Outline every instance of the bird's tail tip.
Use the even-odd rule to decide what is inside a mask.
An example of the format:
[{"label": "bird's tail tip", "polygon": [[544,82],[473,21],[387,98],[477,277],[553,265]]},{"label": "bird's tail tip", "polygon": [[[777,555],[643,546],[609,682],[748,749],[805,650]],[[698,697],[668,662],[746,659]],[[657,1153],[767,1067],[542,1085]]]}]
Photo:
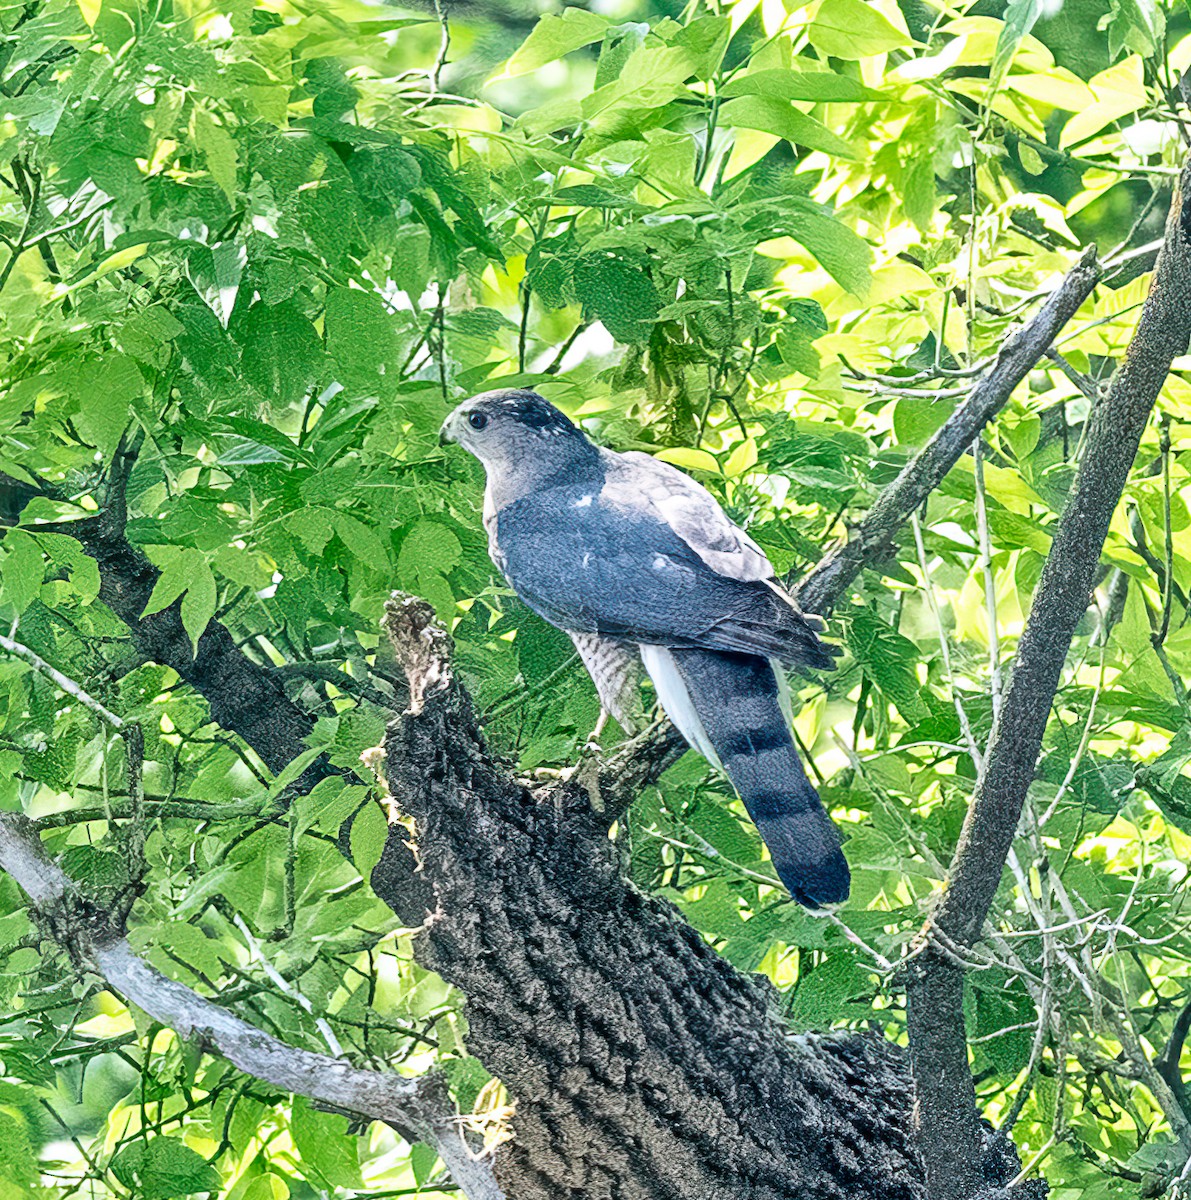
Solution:
[{"label": "bird's tail tip", "polygon": [[847,900],[850,892],[850,869],[841,849],[838,831],[822,809],[785,814],[758,821],[758,828],[769,850],[773,866],[792,897],[811,913],[826,913]]}]

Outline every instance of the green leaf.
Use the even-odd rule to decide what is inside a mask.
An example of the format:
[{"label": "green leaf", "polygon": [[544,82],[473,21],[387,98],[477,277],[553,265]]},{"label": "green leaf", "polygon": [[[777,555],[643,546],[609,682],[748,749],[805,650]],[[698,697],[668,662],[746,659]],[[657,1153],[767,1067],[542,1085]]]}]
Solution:
[{"label": "green leaf", "polygon": [[217,982],[225,970],[219,942],[209,937],[197,925],[186,921],[172,920],[139,928],[129,938],[140,952],[148,952],[156,965],[174,978],[178,975],[178,960],[191,969],[194,979],[204,979],[210,983]]},{"label": "green leaf", "polygon": [[810,210],[793,210],[785,219],[785,230],[813,255],[841,286],[853,295],[863,299],[867,295],[871,282],[872,251],[868,244],[848,227],[833,217],[822,215]]},{"label": "green leaf", "polygon": [[542,16],[529,36],[513,55],[497,78],[512,78],[528,73],[569,53],[602,38],[610,23],[608,18],[579,7],[565,7],[561,15],[547,14]]},{"label": "green leaf", "polygon": [[827,1029],[849,1012],[847,1001],[877,990],[867,973],[852,956],[836,956],[828,959],[799,979],[798,985],[786,1010],[786,1017],[795,1028]]},{"label": "green leaf", "polygon": [[999,88],[1013,61],[1019,47],[1047,6],[1044,0],[1008,0],[1005,10],[1005,17],[998,38],[989,72],[989,90],[991,94]]},{"label": "green leaf", "polygon": [[901,397],[896,402],[893,415],[893,429],[899,443],[917,447],[922,446],[943,425],[954,410],[955,400],[935,400],[913,397]]},{"label": "green leaf", "polygon": [[727,126],[749,128],[779,136],[807,149],[818,150],[846,159],[855,159],[856,155],[851,146],[816,119],[805,114],[785,101],[761,95],[747,95],[727,102],[720,108],[720,121]]},{"label": "green leaf", "polygon": [[269,399],[282,405],[293,403],[303,398],[313,383],[323,361],[322,342],[313,326],[295,302],[288,301],[272,306],[258,300],[232,331],[243,350],[242,369],[247,380]]},{"label": "green leaf", "polygon": [[411,1148],[410,1157],[410,1165],[415,1181],[419,1185],[425,1184],[431,1177],[439,1158],[437,1151],[425,1143],[418,1142]]},{"label": "green leaf", "polygon": [[192,133],[197,147],[204,154],[209,172],[222,191],[230,204],[235,204],[237,192],[237,143],[225,125],[221,123],[204,107],[196,107],[192,119]]},{"label": "green leaf", "polygon": [[[25,1192],[24,1185],[36,1185],[38,1172],[37,1156],[30,1136],[29,1122],[23,1105],[15,1103],[16,1095],[1,1095],[0,1100],[0,1182],[12,1188],[21,1188],[18,1196],[37,1195],[34,1191]],[[34,1094],[30,1091],[29,1100],[34,1101]]]},{"label": "green leaf", "polygon": [[[290,1191],[285,1181],[280,1176],[269,1173],[253,1179],[243,1194],[242,1200],[288,1200]],[[237,1101],[237,1112],[243,1101],[243,1099]]]},{"label": "green leaf", "polygon": [[733,24],[729,17],[721,15],[706,15],[695,18],[684,25],[673,39],[672,44],[685,50],[689,60],[690,72],[695,78],[706,81],[711,79],[721,64],[733,32]]},{"label": "green leaf", "polygon": [[373,870],[380,861],[388,834],[389,826],[385,815],[379,804],[372,802],[365,805],[352,820],[350,831],[350,847],[353,864],[365,880],[370,879]]},{"label": "green leaf", "polygon": [[745,73],[731,80],[719,91],[724,99],[752,95],[785,101],[805,101],[839,103],[886,100],[886,94],[867,87],[857,80],[828,71],[794,70],[786,67]]},{"label": "green leaf", "polygon": [[102,358],[79,365],[69,376],[71,393],[77,398],[78,409],[75,424],[83,438],[98,449],[106,458],[112,455],[129,420],[131,402],[143,392],[143,379],[133,360],[123,354],[109,353]]},{"label": "green leaf", "polygon": [[115,889],[125,886],[129,880],[128,862],[124,856],[114,851],[89,845],[69,847],[62,857],[62,865],[67,874],[85,889]]},{"label": "green leaf", "polygon": [[217,602],[217,588],[211,568],[205,555],[197,549],[178,547],[162,547],[157,554],[162,570],[141,617],[150,616],[165,609],[182,595],[181,616],[183,625],[191,639],[193,649],[196,656],[198,642],[215,611]]},{"label": "green leaf", "polygon": [[290,1132],[307,1177],[326,1187],[360,1188],[362,1184],[359,1167],[356,1138],[348,1133],[348,1123],[345,1117],[315,1111],[304,1097],[295,1097],[291,1113]]},{"label": "green leaf", "polygon": [[218,1190],[221,1186],[221,1178],[216,1168],[178,1139],[159,1135],[146,1142],[139,1140],[125,1144],[111,1161],[110,1168],[119,1181],[136,1192],[138,1200],[171,1200],[201,1192]]},{"label": "green leaf", "polygon": [[575,291],[586,312],[601,321],[613,337],[626,344],[639,344],[648,340],[661,305],[654,283],[640,266],[609,252],[583,255],[574,265],[574,283]]},{"label": "green leaf", "polygon": [[183,626],[191,640],[193,654],[197,657],[198,643],[215,613],[217,605],[217,585],[211,568],[204,555],[201,568],[196,569],[192,575],[182,599],[181,616]]},{"label": "green leaf", "polygon": [[936,203],[936,181],[932,155],[928,153],[918,153],[906,173],[902,194],[905,214],[923,234],[929,230]]},{"label": "green leaf", "polygon": [[312,457],[283,432],[260,421],[248,417],[232,416],[223,419],[220,423],[237,436],[238,440],[230,442],[231,448],[220,454],[219,461],[225,465],[252,462],[290,461],[313,465]]},{"label": "green leaf", "polygon": [[906,35],[892,25],[883,14],[863,0],[824,0],[808,30],[808,36],[813,46],[827,55],[843,59],[858,59],[906,47],[911,44]]},{"label": "green leaf", "polygon": [[719,464],[713,456],[705,451],[688,447],[670,447],[659,452],[654,456],[661,461],[669,463],[687,470],[701,470],[716,473],[720,472]]},{"label": "green leaf", "polygon": [[44,574],[44,564],[42,552],[34,538],[22,530],[12,529],[5,536],[2,543],[4,553],[0,565],[0,578],[3,584],[3,599],[15,609],[19,616],[39,594]]},{"label": "green leaf", "polygon": [[375,531],[356,518],[346,513],[337,512],[334,519],[336,532],[355,557],[377,570],[386,573],[390,570],[389,556],[385,545]]},{"label": "green leaf", "polygon": [[1041,175],[1048,167],[1035,148],[1021,140],[1017,146],[1018,156],[1024,170],[1032,176]]},{"label": "green leaf", "polygon": [[1112,15],[1109,25],[1110,45],[1115,57],[1129,49],[1147,59],[1156,54],[1163,43],[1166,32],[1166,16],[1164,10],[1152,0],[1110,0]]},{"label": "green leaf", "polygon": [[399,367],[394,361],[396,350],[393,320],[380,297],[374,293],[355,288],[336,287],[328,292],[324,325],[327,351],[335,364],[338,377],[345,386],[363,389],[379,389],[386,367]]},{"label": "green leaf", "polygon": [[439,522],[423,518],[413,523],[402,542],[398,558],[398,577],[403,587],[428,599],[434,604],[439,618],[448,621],[455,609],[455,597],[446,577],[462,559],[462,546],[454,533]]},{"label": "green leaf", "polygon": [[873,608],[853,609],[847,635],[848,646],[857,661],[884,697],[896,707],[908,724],[913,725],[927,718],[931,714],[921,697],[921,689],[916,670],[921,657],[914,643],[882,621]]}]

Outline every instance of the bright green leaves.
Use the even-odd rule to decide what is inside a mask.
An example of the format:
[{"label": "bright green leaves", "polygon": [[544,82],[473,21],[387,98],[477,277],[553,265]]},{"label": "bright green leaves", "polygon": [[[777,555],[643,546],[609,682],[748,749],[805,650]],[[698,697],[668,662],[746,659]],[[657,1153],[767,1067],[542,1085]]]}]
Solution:
[{"label": "bright green leaves", "polygon": [[375,531],[361,520],[341,510],[334,515],[334,529],[349,550],[357,559],[376,570],[383,572],[387,571],[389,566],[389,556],[385,545]]},{"label": "bright green leaves", "polygon": [[498,78],[511,78],[525,74],[557,59],[570,52],[603,38],[610,22],[607,18],[576,6],[567,6],[560,15],[546,14],[541,17],[528,38],[509,60]]},{"label": "bright green leaves", "polygon": [[657,290],[643,266],[611,252],[584,255],[576,260],[574,267],[574,289],[586,313],[600,320],[617,341],[630,344],[645,342],[648,338],[661,306]]},{"label": "bright green leaves", "polygon": [[217,586],[207,556],[196,548],[172,547],[157,547],[153,557],[162,569],[142,615],[148,616],[166,609],[181,596],[181,617],[183,625],[192,642],[193,652],[197,655],[198,642],[215,612],[217,604]]},{"label": "bright green leaves", "polygon": [[75,424],[83,438],[98,449],[107,458],[114,451],[129,420],[132,403],[143,392],[144,384],[143,377],[132,359],[120,354],[109,354],[104,357],[83,363],[65,375],[63,382],[69,387],[77,405]]},{"label": "bright green leaves", "polygon": [[794,203],[774,221],[784,232],[802,244],[846,290],[859,297],[867,296],[871,280],[872,251],[867,243],[842,222],[808,205]]},{"label": "bright green leaves", "polygon": [[193,986],[205,980],[208,984],[217,982],[225,974],[227,961],[234,961],[234,954],[217,939],[210,937],[196,923],[180,920],[170,920],[136,930],[130,939],[138,952],[147,955],[154,964],[165,973]]},{"label": "bright green leaves", "polygon": [[1108,23],[1110,47],[1115,56],[1130,51],[1147,59],[1161,51],[1166,33],[1166,13],[1163,7],[1154,0],[1111,0],[1111,18]]},{"label": "bright green leaves", "polygon": [[137,1193],[139,1200],[169,1200],[218,1189],[221,1185],[220,1174],[214,1167],[178,1138],[159,1135],[144,1141],[128,1142],[112,1160],[110,1169],[120,1182]]},{"label": "bright green leaves", "polygon": [[447,576],[461,560],[462,548],[458,538],[451,530],[439,522],[428,519],[422,519],[415,522],[405,535],[401,545],[397,568],[401,586],[422,595],[433,603],[440,620],[449,622],[455,611],[455,598]]},{"label": "bright green leaves", "polygon": [[337,535],[352,558],[372,570],[387,574],[390,568],[389,553],[385,542],[375,530],[359,518],[340,509],[312,504],[287,514],[283,521],[285,528],[295,536],[304,549],[312,555],[321,556],[332,536]]},{"label": "bright green leaves", "polygon": [[366,391],[380,388],[386,369],[396,372],[400,365],[395,359],[397,347],[393,320],[378,295],[358,289],[341,287],[333,290],[328,294],[324,321],[326,348],[335,365],[337,378],[346,386]]},{"label": "bright green leaves", "polygon": [[745,95],[724,104],[719,112],[724,125],[758,130],[784,138],[794,144],[848,159],[857,157],[846,141],[826,128],[821,122],[805,114],[786,101],[763,95]]},{"label": "bright green leaves", "polygon": [[873,608],[852,609],[847,636],[848,647],[866,675],[886,700],[894,705],[907,723],[913,725],[931,715],[921,696],[922,689],[916,673],[920,652],[915,644],[884,622]]},{"label": "bright green leaves", "polygon": [[830,56],[843,59],[857,59],[884,53],[911,45],[909,38],[892,24],[878,9],[862,0],[823,0],[808,30],[810,41],[817,49]]},{"label": "bright green leaves", "polygon": [[[514,36],[504,19],[448,4],[452,44],[433,104],[425,101],[441,30],[361,5],[304,6],[301,21],[232,3],[162,23],[117,0],[68,0],[34,15],[8,14],[0,181],[20,159],[43,172],[34,231],[53,235],[20,257],[3,290],[0,467],[52,483],[69,501],[34,500],[0,540],[0,612],[33,647],[145,727],[149,881],[129,928],[153,964],[202,991],[213,981],[293,1043],[325,1050],[324,1020],[353,1061],[397,1061],[416,1044],[389,1024],[436,1019],[437,1058],[466,1112],[487,1075],[464,1052],[448,989],[417,967],[366,883],[391,828],[358,761],[401,702],[399,676],[377,648],[379,614],[392,586],[429,596],[451,630],[493,744],[525,768],[570,764],[599,707],[568,638],[512,601],[486,556],[477,465],[434,442],[443,415],[464,395],[505,381],[545,388],[607,445],[645,450],[700,474],[784,572],[803,570],[850,530],[1004,341],[1071,260],[1066,234],[1114,247],[1134,222],[1180,150],[1163,87],[1188,61],[1181,25],[1162,64],[1163,13],[1153,0],[1068,1],[1049,19],[1028,0],[958,14],[884,0],[818,0],[799,17],[780,4],[721,6],[553,5],[487,92],[482,81]],[[848,650],[832,675],[797,684],[798,724],[845,830],[856,890],[840,921],[892,961],[902,956],[954,845],[975,777],[952,701],[958,694],[981,741],[990,718],[987,622],[970,471],[952,471],[922,518],[929,577],[951,647],[948,672],[910,535],[892,539],[829,630]],[[1131,578],[1111,639],[1093,642],[1094,612],[1081,627],[1031,795],[1044,807],[1068,785],[1045,834],[1053,871],[1096,922],[1047,936],[1099,955],[1109,924],[1154,975],[1130,991],[1166,1038],[1189,950],[1167,897],[1186,847],[1161,819],[1191,827],[1183,714],[1152,640],[1164,595],[1130,528],[1136,507],[1151,555],[1163,559],[1161,479],[1137,478],[1104,563]],[[434,1179],[434,1151],[379,1157],[342,1122],[267,1091],[163,1035],[150,1051],[137,1016],[148,1134],[136,1093],[107,1125],[88,1097],[70,1112],[123,1192],[166,1200],[196,1187],[248,1200],[361,1187],[400,1192]],[[900,1022],[897,995],[841,930],[785,903],[742,806],[690,755],[624,817],[620,843],[641,888],[665,891],[732,964],[773,978],[795,1023]],[[214,613],[232,636],[319,724],[309,752],[271,774],[212,722],[209,703],[164,666],[129,666],[128,629],[100,602],[97,563],[52,523],[88,518],[101,503],[120,436],[140,447],[127,482],[128,536],[162,571],[145,613],[173,606],[195,648]],[[1043,362],[990,429],[984,481],[1006,670],[1078,457],[1086,404],[1071,380]],[[0,805],[65,819],[126,805],[125,781],[94,721],[23,664],[0,660]],[[71,973],[19,942],[32,928],[16,911],[0,917],[0,1000],[54,986],[70,1001],[0,1047],[8,1069],[75,1096],[44,1050],[60,1046],[68,1070],[116,1026],[69,1037]],[[1020,985],[992,970],[973,973],[974,1052],[989,1093],[1010,1104],[1037,1019]],[[1105,375],[1128,337],[1146,281],[1139,276],[1085,309],[1063,351],[1080,372]],[[1175,599],[1163,655],[1187,676],[1184,391],[1177,371],[1163,396],[1174,417]],[[129,879],[106,820],[47,830],[52,852],[90,886],[115,890]],[[0,1194],[29,1186],[43,1130],[0,1082]],[[1125,1105],[1098,1097],[1120,1120],[1096,1123],[1082,1097],[1069,1105],[1067,1131],[1126,1163],[1157,1118],[1147,1097],[1135,1131]],[[1099,1041],[1053,956],[1051,996],[1067,1038],[1110,1064],[1119,1047]],[[1043,1052],[1019,1126],[1041,1146],[1057,1101],[1053,1041]],[[1037,977],[1046,974],[1020,893],[1008,876],[994,916]],[[1106,1195],[1104,1178],[1061,1140],[1044,1167],[1071,1194]],[[0,182],[0,232],[17,238],[26,215],[22,195]],[[349,773],[294,797],[294,782],[320,756]],[[264,957],[312,1007],[278,992]],[[219,1181],[193,1151],[220,1146]],[[1090,1077],[1068,1056],[1072,1095]],[[197,1106],[175,1118],[183,1084]]]},{"label": "bright green leaves", "polygon": [[883,94],[867,87],[854,78],[827,71],[798,70],[783,68],[754,71],[739,75],[727,83],[720,93],[724,97],[758,96],[776,100],[845,103],[884,100]]},{"label": "bright green leaves", "polygon": [[362,877],[367,881],[380,860],[388,834],[389,826],[384,812],[377,803],[369,803],[359,810],[352,822],[349,841],[352,861]]},{"label": "bright green leaves", "polygon": [[296,1098],[293,1104],[290,1122],[290,1132],[304,1167],[313,1179],[326,1188],[358,1188],[362,1186],[357,1151],[357,1138],[349,1133],[346,1117],[316,1111],[305,1098]]},{"label": "bright green leaves", "polygon": [[44,572],[44,564],[41,550],[34,538],[23,530],[14,529],[7,532],[0,544],[4,556],[0,559],[0,582],[3,586],[0,597],[20,615],[40,593]]},{"label": "bright green leaves", "polygon": [[38,1156],[34,1143],[36,1132],[36,1093],[31,1089],[27,1090],[8,1080],[0,1081],[0,1186],[6,1196],[12,1195],[14,1200],[35,1196],[40,1193]]},{"label": "bright green leaves", "polygon": [[225,125],[206,108],[196,106],[192,114],[191,133],[196,146],[204,155],[209,172],[224,193],[229,203],[234,205],[236,198],[238,154],[236,141]]},{"label": "bright green leaves", "polygon": [[251,306],[240,323],[233,323],[231,331],[245,352],[241,362],[244,375],[262,394],[283,405],[295,402],[304,397],[323,367],[323,348],[317,332],[296,302],[288,300],[278,304],[269,305],[259,301]]}]

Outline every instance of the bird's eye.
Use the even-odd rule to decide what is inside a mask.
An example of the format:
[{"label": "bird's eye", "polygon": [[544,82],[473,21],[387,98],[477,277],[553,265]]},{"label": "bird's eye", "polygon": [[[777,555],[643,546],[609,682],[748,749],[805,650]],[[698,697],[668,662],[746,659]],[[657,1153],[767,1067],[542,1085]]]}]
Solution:
[{"label": "bird's eye", "polygon": [[488,418],[483,412],[473,411],[468,414],[467,419],[469,426],[476,430],[481,430],[485,428],[488,422]]}]

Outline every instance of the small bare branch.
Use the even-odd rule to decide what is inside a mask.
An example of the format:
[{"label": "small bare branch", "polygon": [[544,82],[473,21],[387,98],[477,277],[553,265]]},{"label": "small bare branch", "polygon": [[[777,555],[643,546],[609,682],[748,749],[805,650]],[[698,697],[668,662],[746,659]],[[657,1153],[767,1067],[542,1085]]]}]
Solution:
[{"label": "small bare branch", "polygon": [[1093,246],[1083,255],[1031,321],[1006,341],[990,370],[978,382],[967,399],[879,496],[851,540],[827,555],[797,587],[799,601],[806,612],[828,613],[866,564],[884,551],[897,531],[932,492],[970,446],[979,433],[1008,400],[1015,388],[1046,352],[1057,335],[1091,293],[1101,275]]}]

